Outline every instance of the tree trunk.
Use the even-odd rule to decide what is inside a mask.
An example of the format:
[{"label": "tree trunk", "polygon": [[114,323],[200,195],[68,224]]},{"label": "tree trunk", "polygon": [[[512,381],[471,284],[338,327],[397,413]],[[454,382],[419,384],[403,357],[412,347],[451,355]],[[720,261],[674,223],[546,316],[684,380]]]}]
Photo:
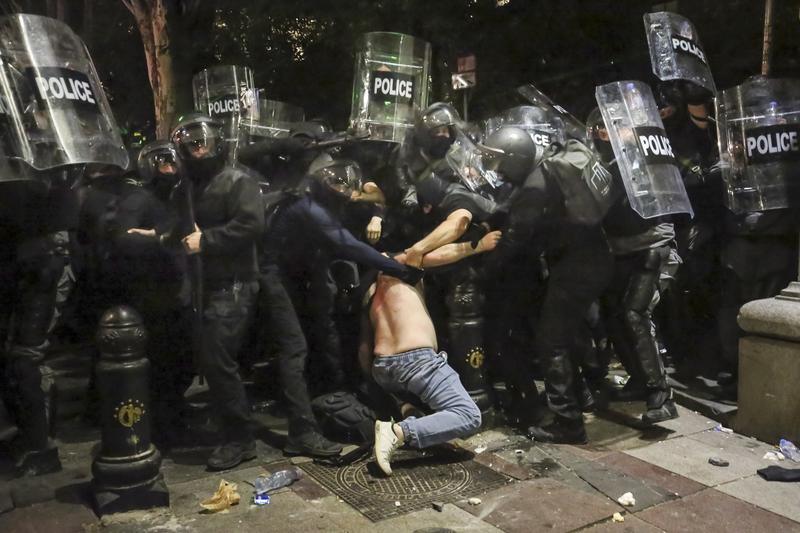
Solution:
[{"label": "tree trunk", "polygon": [[149,79],[153,93],[156,128],[156,134],[159,139],[167,139],[174,120],[176,112],[173,68],[167,24],[167,11],[163,0],[121,0],[135,17],[142,38],[146,59]]}]

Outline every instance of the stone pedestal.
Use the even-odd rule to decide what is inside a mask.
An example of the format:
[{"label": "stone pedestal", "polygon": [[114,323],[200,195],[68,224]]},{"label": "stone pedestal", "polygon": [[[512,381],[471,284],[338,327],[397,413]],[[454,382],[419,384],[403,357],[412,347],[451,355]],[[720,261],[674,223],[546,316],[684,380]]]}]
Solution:
[{"label": "stone pedestal", "polygon": [[796,442],[800,441],[800,283],[792,282],[778,297],[750,302],[741,308],[738,321],[745,333],[739,344],[738,412],[734,426],[736,431],[770,443],[777,443],[781,437]]}]

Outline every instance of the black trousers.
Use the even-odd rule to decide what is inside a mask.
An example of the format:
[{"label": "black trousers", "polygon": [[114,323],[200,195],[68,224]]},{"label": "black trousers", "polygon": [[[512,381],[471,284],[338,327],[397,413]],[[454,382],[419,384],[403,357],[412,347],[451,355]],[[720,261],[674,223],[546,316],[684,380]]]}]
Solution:
[{"label": "black trousers", "polygon": [[612,271],[612,258],[610,252],[603,245],[580,247],[566,250],[558,256],[550,258],[549,266],[550,272],[536,330],[536,349],[545,369],[545,385],[549,406],[558,416],[581,421],[582,415],[578,402],[578,388],[583,378],[579,370],[582,356],[576,342],[592,302],[600,296],[608,284]]},{"label": "black trousers", "polygon": [[191,358],[192,311],[190,307],[181,305],[179,294],[179,288],[175,282],[166,282],[150,281],[135,285],[128,301],[141,315],[148,333],[147,354],[150,361],[150,379],[151,401],[153,406],[154,434],[173,429],[183,415],[183,396],[192,381],[195,371]]},{"label": "black trousers", "polygon": [[27,257],[24,261],[0,263],[0,317],[0,340],[3,344],[2,351],[2,397],[21,434],[23,447],[30,450],[41,450],[47,448],[52,430],[52,393],[54,386],[51,370],[43,363],[49,343],[48,333],[55,310],[58,287],[67,259],[56,254],[45,246],[39,255]]},{"label": "black trousers", "polygon": [[627,371],[632,377],[651,389],[666,389],[666,374],[654,333],[651,318],[659,297],[658,286],[661,268],[669,256],[670,250],[669,245],[658,248],[645,250],[626,255],[616,257],[613,280],[604,298],[608,332],[615,351]]},{"label": "black trousers", "polygon": [[199,368],[209,385],[210,391],[225,433],[224,437],[228,441],[248,441],[252,439],[252,429],[250,425],[250,409],[243,384],[238,372],[238,354],[254,313],[259,288],[258,281],[234,282],[223,285],[206,284],[201,331],[193,333],[200,336],[201,341],[199,351],[196,355]]},{"label": "black trousers", "polygon": [[305,376],[308,351],[306,340],[293,304],[285,287],[278,267],[273,264],[262,268],[259,280],[260,290],[260,306],[264,315],[264,321],[258,327],[263,329],[266,337],[278,355],[281,388],[285,399],[289,420],[289,436],[300,435],[310,430],[317,430],[317,424],[311,409],[309,392]]},{"label": "black trousers", "polygon": [[309,347],[308,367],[306,372],[311,390],[314,396],[340,389],[345,380],[341,350],[341,340],[334,320],[336,287],[331,278],[327,262],[322,262],[308,267],[292,268],[282,265],[282,281],[294,305]]}]

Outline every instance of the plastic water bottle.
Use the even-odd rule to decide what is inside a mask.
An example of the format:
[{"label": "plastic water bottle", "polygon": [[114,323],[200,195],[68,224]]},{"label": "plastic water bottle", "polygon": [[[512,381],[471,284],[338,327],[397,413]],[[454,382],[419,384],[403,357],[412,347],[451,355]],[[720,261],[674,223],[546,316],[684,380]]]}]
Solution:
[{"label": "plastic water bottle", "polygon": [[780,450],[783,455],[788,458],[796,462],[800,462],[800,450],[790,441],[785,439],[781,439],[779,445]]},{"label": "plastic water bottle", "polygon": [[277,489],[288,486],[302,478],[302,471],[296,468],[292,468],[276,472],[268,476],[260,476],[255,479],[255,491],[254,502],[259,505],[268,504],[270,500],[268,493]]}]

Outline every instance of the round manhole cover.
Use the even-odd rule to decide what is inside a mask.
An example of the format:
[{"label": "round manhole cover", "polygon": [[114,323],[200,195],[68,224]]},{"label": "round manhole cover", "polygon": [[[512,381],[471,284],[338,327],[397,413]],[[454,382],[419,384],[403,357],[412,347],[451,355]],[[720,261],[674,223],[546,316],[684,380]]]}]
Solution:
[{"label": "round manhole cover", "polygon": [[430,507],[433,501],[447,503],[479,495],[504,485],[509,481],[507,477],[467,458],[464,454],[445,449],[433,449],[431,453],[408,450],[399,450],[392,460],[393,475],[389,477],[384,476],[371,456],[343,467],[330,466],[314,463],[304,463],[300,467],[318,482],[368,517],[372,522]]},{"label": "round manhole cover", "polygon": [[376,470],[377,465],[371,462],[353,464],[340,470],[337,476],[338,485],[357,496],[386,501],[398,501],[416,498],[423,494],[430,499],[457,494],[470,484],[473,474],[461,463],[433,463],[429,460],[421,460],[418,455],[406,456],[402,453],[396,455],[392,463],[392,477],[385,477]]},{"label": "round manhole cover", "polygon": [[418,498],[422,495],[432,499],[458,493],[470,484],[472,473],[460,463],[426,465],[416,461],[409,461],[409,466],[404,466],[402,461],[393,461],[393,475],[389,477],[379,477],[373,474],[375,465],[367,463],[355,464],[338,471],[337,480],[341,487],[359,496],[388,501],[399,501]]}]

